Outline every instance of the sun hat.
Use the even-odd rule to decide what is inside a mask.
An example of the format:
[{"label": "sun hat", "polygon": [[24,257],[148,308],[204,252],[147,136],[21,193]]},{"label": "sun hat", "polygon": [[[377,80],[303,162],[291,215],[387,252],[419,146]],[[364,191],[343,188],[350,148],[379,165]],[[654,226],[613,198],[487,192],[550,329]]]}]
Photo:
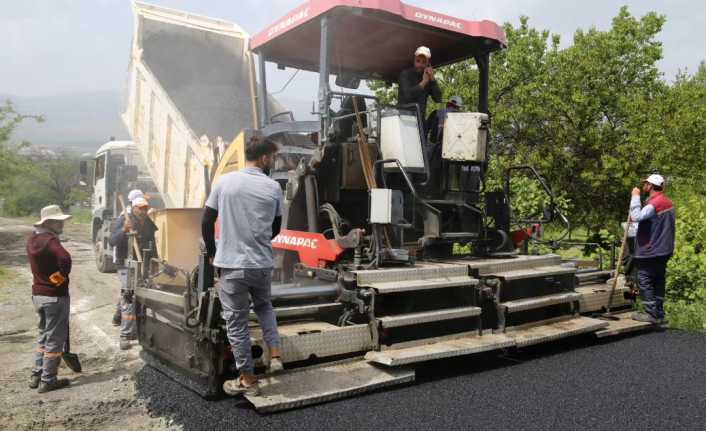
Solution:
[{"label": "sun hat", "polygon": [[45,221],[52,220],[64,221],[72,217],[71,215],[64,214],[60,207],[57,205],[50,205],[45,207],[41,209],[40,215],[41,219],[33,225],[37,227],[41,226]]}]

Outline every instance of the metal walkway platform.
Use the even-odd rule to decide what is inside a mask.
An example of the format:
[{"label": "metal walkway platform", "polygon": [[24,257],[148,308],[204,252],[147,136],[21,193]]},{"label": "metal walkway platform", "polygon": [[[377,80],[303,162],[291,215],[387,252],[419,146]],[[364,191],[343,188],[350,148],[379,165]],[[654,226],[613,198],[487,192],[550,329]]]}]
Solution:
[{"label": "metal walkway platform", "polygon": [[351,396],[381,388],[414,381],[415,375],[414,370],[403,368],[392,368],[380,367],[363,360],[354,360],[345,362],[303,369],[263,378],[259,381],[261,390],[259,396],[245,396],[260,413],[270,413],[320,403]]},{"label": "metal walkway platform", "polygon": [[365,360],[390,366],[396,366],[452,357],[461,356],[505,348],[514,346],[515,342],[504,334],[488,334],[482,336],[474,335],[422,345],[405,348],[382,351],[371,351],[366,354]]},{"label": "metal walkway platform", "polygon": [[368,352],[364,358],[369,361],[390,366],[395,366],[478,353],[512,347],[522,347],[555,340],[580,334],[598,331],[608,326],[608,321],[578,316],[572,318],[528,326],[508,328],[506,333],[500,333],[481,335],[472,335],[404,348]]},{"label": "metal walkway platform", "polygon": [[608,323],[605,328],[596,332],[596,337],[601,338],[634,332],[655,329],[663,329],[667,327],[667,325],[656,325],[645,322],[640,322],[631,319],[632,311],[626,312],[613,314],[613,316],[618,318],[618,320],[604,320]]}]

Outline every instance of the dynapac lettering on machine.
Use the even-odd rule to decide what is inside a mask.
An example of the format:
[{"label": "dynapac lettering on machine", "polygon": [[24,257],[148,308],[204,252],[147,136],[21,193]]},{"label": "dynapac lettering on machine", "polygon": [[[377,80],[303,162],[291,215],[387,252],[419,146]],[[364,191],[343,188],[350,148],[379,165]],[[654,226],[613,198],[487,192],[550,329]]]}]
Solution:
[{"label": "dynapac lettering on machine", "polygon": [[463,27],[462,23],[456,20],[450,19],[435,15],[428,14],[421,12],[417,11],[415,14],[415,18],[420,19],[450,27],[455,28],[461,30]]},{"label": "dynapac lettering on machine", "polygon": [[310,267],[324,267],[326,262],[334,262],[343,251],[343,250],[334,239],[327,239],[324,235],[320,233],[297,231],[283,229],[272,241],[273,248],[277,249],[293,251],[297,251],[301,263]]},{"label": "dynapac lettering on machine", "polygon": [[268,30],[268,38],[290,27],[300,21],[308,17],[310,8],[308,7],[300,11],[277,23]]},{"label": "dynapac lettering on machine", "polygon": [[273,244],[284,244],[292,246],[310,248],[315,250],[318,246],[318,238],[307,238],[285,235],[280,234],[273,240]]}]

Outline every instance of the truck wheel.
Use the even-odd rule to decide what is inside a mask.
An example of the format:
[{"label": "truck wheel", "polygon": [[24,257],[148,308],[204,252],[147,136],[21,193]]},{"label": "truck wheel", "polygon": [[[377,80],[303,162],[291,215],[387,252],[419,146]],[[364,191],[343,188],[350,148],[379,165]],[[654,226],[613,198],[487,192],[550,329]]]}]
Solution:
[{"label": "truck wheel", "polygon": [[99,272],[104,273],[111,273],[116,272],[116,268],[112,261],[103,251],[102,245],[102,241],[100,239],[95,242],[94,248],[94,252],[95,256],[96,266]]}]

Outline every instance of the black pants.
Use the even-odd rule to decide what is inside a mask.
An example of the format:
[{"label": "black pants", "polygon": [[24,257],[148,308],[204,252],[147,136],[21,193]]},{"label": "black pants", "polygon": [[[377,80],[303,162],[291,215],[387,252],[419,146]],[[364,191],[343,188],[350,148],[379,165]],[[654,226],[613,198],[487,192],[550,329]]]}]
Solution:
[{"label": "black pants", "polygon": [[666,269],[668,261],[671,256],[662,256],[651,258],[640,258],[636,259],[638,274],[638,282],[641,296],[646,312],[657,319],[661,319],[665,317],[663,306],[665,296],[666,274]]}]

